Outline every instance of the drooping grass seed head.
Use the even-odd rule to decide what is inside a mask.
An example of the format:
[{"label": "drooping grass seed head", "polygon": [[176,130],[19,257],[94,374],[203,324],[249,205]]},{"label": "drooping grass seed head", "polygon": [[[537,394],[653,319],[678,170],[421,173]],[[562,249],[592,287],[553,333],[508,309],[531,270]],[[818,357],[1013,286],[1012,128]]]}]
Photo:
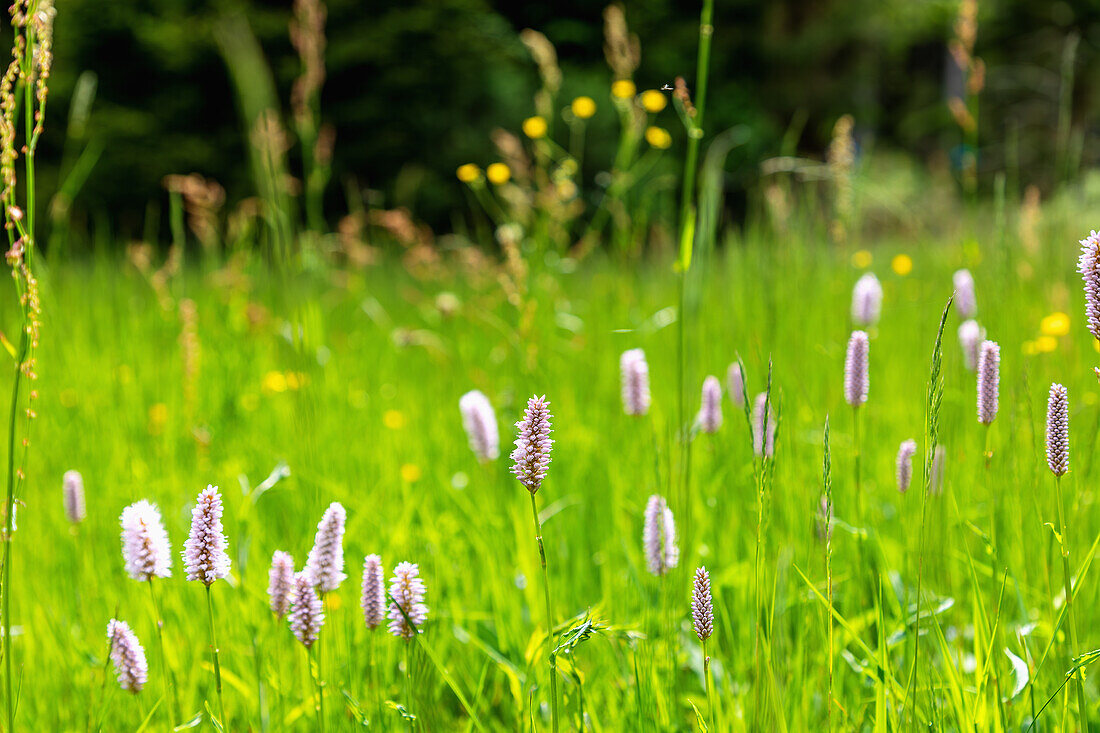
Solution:
[{"label": "drooping grass seed head", "polygon": [[387,612],[390,634],[408,641],[414,638],[426,621],[428,609],[424,602],[426,591],[425,585],[419,576],[418,565],[402,561],[394,570],[394,574],[390,580],[389,594],[391,599]]},{"label": "drooping grass seed head", "polygon": [[974,278],[968,269],[960,269],[953,274],[953,281],[955,296],[954,303],[960,315],[966,319],[973,319],[977,313],[977,307]]},{"label": "drooping grass seed head", "polygon": [[385,600],[384,596],[385,592],[384,584],[383,569],[380,556],[373,554],[365,556],[363,566],[361,604],[366,625],[369,629],[374,630],[382,623],[384,616]]},{"label": "drooping grass seed head", "polygon": [[137,637],[126,622],[111,618],[107,626],[107,634],[111,659],[115,668],[117,680],[123,690],[136,694],[142,691],[147,679],[148,667],[144,650]]},{"label": "drooping grass seed head", "polygon": [[141,500],[125,508],[120,516],[122,549],[126,572],[132,578],[139,581],[147,581],[154,577],[169,577],[171,573],[171,547],[157,506],[145,500]]},{"label": "drooping grass seed head", "polygon": [[288,618],[291,630],[297,639],[308,649],[315,643],[325,620],[322,603],[314,587],[312,579],[305,570],[294,575],[294,584],[291,596],[291,604]]},{"label": "drooping grass seed head", "polygon": [[997,343],[987,340],[981,344],[978,361],[977,376],[977,413],[979,422],[986,425],[991,424],[995,418],[998,410],[999,396],[1000,356],[1000,349]]},{"label": "drooping grass seed head", "polygon": [[293,558],[289,553],[282,551],[275,551],[272,558],[271,567],[269,571],[269,586],[268,591],[270,607],[277,617],[281,619],[286,615],[290,607],[295,572]]},{"label": "drooping grass seed head", "polygon": [[721,426],[723,421],[721,406],[721,384],[716,376],[708,375],[704,380],[701,397],[701,404],[696,421],[697,426],[703,432],[712,434],[717,432]]},{"label": "drooping grass seed head", "polygon": [[976,371],[981,344],[985,338],[985,330],[973,319],[962,322],[958,329],[958,339],[963,353],[965,366],[970,371]]},{"label": "drooping grass seed head", "polygon": [[1069,465],[1068,402],[1068,392],[1064,386],[1056,383],[1050,387],[1048,402],[1046,429],[1046,454],[1048,466],[1054,475],[1060,477],[1068,471]]},{"label": "drooping grass seed head", "polygon": [[346,511],[340,502],[334,502],[329,505],[317,526],[314,544],[308,556],[305,571],[322,594],[334,591],[347,576],[344,572],[344,555],[342,543],[345,531]]},{"label": "drooping grass seed head", "polygon": [[896,459],[896,481],[899,492],[904,493],[910,488],[913,469],[912,461],[917,449],[916,441],[910,439],[904,441],[900,444]]},{"label": "drooping grass seed head", "polygon": [[639,348],[624,351],[620,358],[621,384],[621,392],[623,407],[625,414],[633,416],[647,415],[650,405],[649,370],[644,351]]},{"label": "drooping grass seed head", "polygon": [[713,633],[714,623],[714,615],[709,574],[705,567],[699,567],[694,574],[691,607],[694,631],[699,639],[704,642],[708,640]]},{"label": "drooping grass seed head", "polygon": [[1092,230],[1088,236],[1080,241],[1081,253],[1078,262],[1078,270],[1083,280],[1086,303],[1086,316],[1087,326],[1090,332],[1096,339],[1100,340],[1100,233]]},{"label": "drooping grass seed head", "polygon": [[190,532],[182,553],[188,580],[201,582],[208,587],[217,580],[226,577],[229,573],[231,562],[227,552],[227,540],[224,534],[221,520],[223,511],[221,496],[217,486],[208,485],[198,496],[192,512],[192,520]]},{"label": "drooping grass seed head", "polygon": [[499,434],[495,413],[487,396],[476,389],[465,394],[460,398],[459,405],[470,448],[480,461],[485,462],[495,460],[499,455]]},{"label": "drooping grass seed head", "polygon": [[853,324],[861,328],[870,328],[876,325],[880,319],[883,294],[882,287],[877,277],[872,272],[866,272],[857,282],[853,289],[851,308],[851,316]]},{"label": "drooping grass seed head", "polygon": [[86,518],[86,511],[84,485],[82,476],[77,470],[68,470],[63,477],[63,494],[65,514],[71,523],[78,524]]},{"label": "drooping grass seed head", "polygon": [[520,482],[533,494],[539,490],[548,470],[551,459],[550,454],[553,441],[550,437],[552,416],[548,408],[550,403],[542,396],[532,396],[528,401],[523,418],[516,423],[517,437],[514,443],[515,447],[510,456],[514,464],[511,471]]},{"label": "drooping grass seed head", "polygon": [[774,453],[774,447],[777,424],[773,402],[774,394],[770,399],[767,392],[760,392],[754,399],[752,416],[753,420],[753,444],[754,454],[758,457],[764,456],[771,457]]},{"label": "drooping grass seed head", "polygon": [[678,565],[679,553],[674,516],[665,499],[658,495],[652,495],[648,500],[644,516],[643,539],[649,573],[660,577]]},{"label": "drooping grass seed head", "polygon": [[844,379],[845,400],[854,408],[858,408],[867,401],[869,390],[869,339],[866,332],[857,330],[852,333],[848,342],[845,364]]},{"label": "drooping grass seed head", "polygon": [[745,400],[745,390],[744,377],[740,364],[736,362],[730,364],[727,370],[726,380],[729,397],[733,405],[739,408],[743,408]]}]

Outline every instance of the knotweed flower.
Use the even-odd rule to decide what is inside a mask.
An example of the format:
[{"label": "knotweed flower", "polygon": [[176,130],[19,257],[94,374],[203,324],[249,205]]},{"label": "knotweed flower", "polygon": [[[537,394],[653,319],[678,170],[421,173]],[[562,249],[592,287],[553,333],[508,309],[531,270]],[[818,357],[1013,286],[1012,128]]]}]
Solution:
[{"label": "knotweed flower", "polygon": [[418,565],[402,561],[394,570],[394,574],[390,581],[389,593],[392,600],[388,607],[389,629],[391,634],[408,641],[415,637],[427,619],[428,607],[423,603],[427,589],[419,576]]},{"label": "knotweed flower", "polygon": [[481,391],[473,390],[460,397],[459,405],[470,448],[480,461],[485,462],[495,460],[499,455],[499,435],[495,413],[489,400]]},{"label": "knotweed flower", "polygon": [[1050,387],[1048,403],[1046,430],[1046,454],[1048,466],[1055,476],[1063,476],[1069,469],[1068,418],[1068,394],[1065,386],[1055,383]]},{"label": "knotweed flower", "polygon": [[289,553],[282,551],[274,551],[269,576],[269,586],[268,591],[271,610],[280,620],[286,615],[290,606],[292,589],[295,575],[293,558]]},{"label": "knotweed flower", "polygon": [[985,330],[974,320],[966,320],[958,327],[958,339],[963,352],[965,366],[970,371],[976,371],[981,345],[985,337]]},{"label": "knotweed flower", "polygon": [[745,390],[744,377],[740,364],[736,362],[730,364],[727,371],[727,387],[730,400],[736,407],[743,408],[745,401]]},{"label": "knotweed flower", "polygon": [[647,415],[650,405],[649,372],[644,352],[640,347],[623,352],[620,359],[622,403],[625,414],[635,416]]},{"label": "knotweed flower", "polygon": [[132,578],[139,581],[147,581],[154,577],[169,577],[171,573],[171,549],[158,507],[146,500],[140,500],[124,509],[120,517],[122,549],[127,574]]},{"label": "knotweed flower", "polygon": [[701,642],[706,642],[713,633],[714,617],[709,574],[705,567],[699,567],[696,571],[694,576],[691,607],[694,630]]},{"label": "knotweed flower", "polygon": [[318,525],[314,544],[308,556],[305,571],[322,594],[335,590],[346,577],[344,570],[344,557],[342,543],[345,529],[346,511],[340,503],[334,502],[329,505]]},{"label": "knotweed flower", "polygon": [[533,396],[528,400],[523,419],[516,423],[518,434],[510,457],[514,463],[511,471],[520,482],[533,494],[537,493],[547,473],[551,459],[550,452],[553,441],[549,436],[551,432],[551,415],[548,409],[549,403],[544,396]]},{"label": "knotweed flower", "polygon": [[126,622],[111,618],[107,626],[107,635],[110,648],[110,656],[115,667],[118,683],[122,689],[135,694],[141,692],[147,680],[148,666],[144,650],[138,639]]},{"label": "knotweed flower", "polygon": [[937,445],[934,451],[931,467],[929,490],[932,496],[938,496],[942,494],[944,486],[946,448],[941,445]]},{"label": "knotweed flower", "polygon": [[197,497],[196,504],[192,511],[192,522],[189,537],[184,546],[183,557],[188,580],[202,582],[208,587],[217,580],[227,576],[230,569],[230,559],[227,553],[227,541],[223,531],[221,518],[223,510],[220,493],[216,486],[208,485]]},{"label": "knotweed flower", "polygon": [[866,332],[857,330],[852,333],[848,342],[844,374],[845,399],[852,407],[857,408],[867,401],[869,388],[868,360],[869,354],[869,340]]},{"label": "knotweed flower", "polygon": [[[774,452],[774,444],[777,425],[774,411],[767,392],[761,392],[754,398],[753,415],[753,446],[755,455],[771,457]],[[767,416],[765,421],[765,407],[767,407]]]},{"label": "knotweed flower", "polygon": [[648,501],[644,516],[643,539],[649,572],[660,577],[678,565],[679,555],[674,517],[664,498],[658,495],[652,495]]},{"label": "knotweed flower", "polygon": [[954,303],[960,315],[966,319],[973,319],[977,313],[977,308],[974,279],[968,269],[960,269],[953,274],[953,282],[955,293]]},{"label": "knotweed flower", "polygon": [[374,630],[382,623],[384,611],[384,585],[383,570],[380,557],[374,553],[365,557],[363,565],[361,606],[363,611],[366,625],[369,629]]},{"label": "knotweed flower", "polygon": [[904,494],[909,488],[911,483],[912,473],[912,460],[917,448],[915,440],[906,440],[901,443],[897,454],[896,463],[896,478],[898,491]]},{"label": "knotweed flower", "polygon": [[723,421],[721,409],[721,385],[717,377],[710,375],[705,378],[702,389],[701,406],[697,416],[696,423],[701,431],[707,433],[716,433],[721,426]]},{"label": "knotweed flower", "polygon": [[1100,340],[1100,234],[1095,231],[1091,231],[1088,237],[1080,241],[1081,253],[1078,263],[1078,269],[1083,279],[1086,302],[1086,318],[1089,331],[1096,339]]},{"label": "knotweed flower", "polygon": [[862,328],[874,327],[880,320],[883,291],[880,282],[873,273],[867,272],[857,282],[853,289],[851,308],[851,316],[853,324]]},{"label": "knotweed flower", "polygon": [[66,515],[71,523],[77,524],[83,521],[86,517],[85,496],[82,476],[77,470],[68,470],[63,477],[63,485],[64,507]]},{"label": "knotweed flower", "polygon": [[996,416],[998,408],[1000,348],[996,342],[986,340],[981,345],[978,362],[977,375],[977,411],[979,423],[990,425]]},{"label": "knotweed flower", "polygon": [[290,628],[297,639],[308,649],[314,644],[324,623],[325,617],[322,603],[315,590],[312,579],[306,570],[294,575],[294,586],[291,596],[291,601],[289,617]]}]

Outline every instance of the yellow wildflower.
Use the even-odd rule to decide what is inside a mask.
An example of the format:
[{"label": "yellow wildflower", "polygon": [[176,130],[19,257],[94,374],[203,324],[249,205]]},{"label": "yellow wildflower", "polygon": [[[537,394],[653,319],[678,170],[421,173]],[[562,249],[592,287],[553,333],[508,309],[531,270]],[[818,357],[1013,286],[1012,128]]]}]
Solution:
[{"label": "yellow wildflower", "polygon": [[404,481],[408,483],[415,483],[421,476],[421,470],[416,464],[403,464],[400,470],[401,476]]},{"label": "yellow wildflower", "polygon": [[270,371],[262,378],[262,388],[265,392],[272,393],[281,393],[287,391],[287,382],[286,377],[282,372],[276,371]]},{"label": "yellow wildflower", "polygon": [[587,96],[579,96],[572,101],[571,108],[572,114],[579,119],[589,119],[596,113],[596,104],[592,98]]},{"label": "yellow wildflower", "polygon": [[854,252],[851,259],[852,265],[858,268],[868,268],[872,263],[872,253],[865,249]]},{"label": "yellow wildflower", "polygon": [[636,93],[636,87],[633,81],[624,79],[616,81],[612,84],[611,92],[614,97],[622,99],[628,99],[633,97]]},{"label": "yellow wildflower", "polygon": [[645,130],[645,139],[649,145],[657,149],[668,149],[671,145],[671,136],[668,131],[660,127],[650,126]]},{"label": "yellow wildflower", "polygon": [[407,424],[407,420],[404,414],[400,411],[391,409],[385,412],[383,418],[384,425],[388,428],[394,430],[401,429]]},{"label": "yellow wildflower", "polygon": [[479,167],[472,163],[467,163],[462,165],[457,169],[456,174],[457,178],[462,182],[467,184],[472,183],[479,179],[481,175],[481,171]]},{"label": "yellow wildflower", "polygon": [[641,98],[642,105],[647,112],[653,113],[657,113],[663,110],[667,105],[667,97],[660,91],[651,89],[642,93]]},{"label": "yellow wildflower", "polygon": [[540,139],[546,135],[548,128],[546,120],[540,116],[533,116],[524,120],[522,124],[522,128],[525,135],[532,139]]},{"label": "yellow wildflower", "polygon": [[900,276],[905,276],[911,273],[913,266],[912,258],[908,255],[904,254],[899,254],[894,257],[891,264],[893,271]]},{"label": "yellow wildflower", "polygon": [[494,184],[499,185],[506,183],[510,178],[511,173],[509,168],[506,164],[497,162],[489,165],[486,170],[486,175],[489,181]]},{"label": "yellow wildflower", "polygon": [[1045,335],[1039,337],[1035,342],[1035,348],[1040,353],[1048,353],[1054,351],[1058,345],[1057,339],[1052,336]]},{"label": "yellow wildflower", "polygon": [[1040,330],[1043,335],[1052,337],[1061,336],[1066,336],[1069,332],[1070,324],[1068,315],[1063,312],[1054,312],[1042,319]]}]

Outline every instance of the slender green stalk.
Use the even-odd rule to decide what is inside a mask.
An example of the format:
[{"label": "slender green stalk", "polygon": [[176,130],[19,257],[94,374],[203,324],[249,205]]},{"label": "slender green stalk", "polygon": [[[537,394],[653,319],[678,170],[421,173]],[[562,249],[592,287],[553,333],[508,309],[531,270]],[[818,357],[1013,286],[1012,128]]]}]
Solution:
[{"label": "slender green stalk", "polygon": [[11,597],[13,593],[11,574],[13,535],[14,529],[16,428],[23,362],[26,357],[28,346],[28,337],[24,328],[20,341],[19,356],[16,361],[9,414],[8,437],[8,475],[5,508],[3,571],[3,584],[2,591],[3,650],[5,666],[5,692],[7,716],[7,731],[14,731],[15,706],[13,690],[13,669],[11,639]]},{"label": "slender green stalk", "polygon": [[211,590],[209,584],[206,588],[210,637],[216,690],[219,706],[220,726],[222,730],[227,730],[222,691],[222,683],[220,669],[219,650],[217,646]]},{"label": "slender green stalk", "polygon": [[697,59],[696,84],[694,104],[696,112],[690,129],[684,169],[680,216],[681,236],[689,227],[689,218],[694,218],[694,193],[700,143],[705,109],[713,28],[712,24],[714,0],[704,0],[700,18],[699,33],[699,47]]},{"label": "slender green stalk", "polygon": [[314,647],[307,649],[307,661],[309,665],[311,676],[317,692],[317,704],[315,708],[317,715],[319,731],[325,731],[325,722],[323,688],[322,680],[320,670],[320,652],[319,645],[314,645]]},{"label": "slender green stalk", "polygon": [[547,630],[547,642],[548,662],[550,671],[552,730],[557,733],[558,729],[558,710],[557,675],[554,657],[554,625],[551,601],[551,596],[542,533],[536,502],[535,493],[530,492],[533,521],[535,525],[536,537],[540,558],[544,589]]},{"label": "slender green stalk", "polygon": [[[1069,629],[1071,645],[1069,657],[1072,663],[1073,658],[1080,650],[1073,607],[1072,577],[1070,568],[1067,529],[1060,476],[1055,477],[1060,533],[1060,541],[1063,572],[1064,588],[1066,599],[1066,612]],[[1081,729],[1084,733],[1088,733],[1087,706],[1082,678],[1083,674],[1082,670],[1076,670],[1074,674],[1077,691]]]},{"label": "slender green stalk", "polygon": [[710,658],[707,647],[708,645],[707,640],[702,641],[702,650],[704,665],[704,673],[705,691],[707,702],[710,730],[714,731],[718,729],[715,726],[715,716],[714,709],[717,703],[717,698],[713,691],[712,677],[710,673]]},{"label": "slender green stalk", "polygon": [[861,444],[860,421],[860,411],[858,407],[853,407],[853,430],[854,452],[854,479],[856,491],[857,509],[857,516],[861,528],[865,527],[864,506],[864,500],[861,483]]},{"label": "slender green stalk", "polygon": [[154,612],[154,619],[156,628],[165,696],[170,699],[172,706],[169,712],[170,722],[173,727],[180,717],[180,710],[174,685],[171,683],[163,636],[163,623],[152,576],[148,581]]},{"label": "slender green stalk", "polygon": [[405,648],[405,653],[406,661],[405,665],[406,709],[409,715],[409,722],[410,730],[415,730],[415,717],[413,713],[412,692],[412,647],[411,642],[406,641]]}]

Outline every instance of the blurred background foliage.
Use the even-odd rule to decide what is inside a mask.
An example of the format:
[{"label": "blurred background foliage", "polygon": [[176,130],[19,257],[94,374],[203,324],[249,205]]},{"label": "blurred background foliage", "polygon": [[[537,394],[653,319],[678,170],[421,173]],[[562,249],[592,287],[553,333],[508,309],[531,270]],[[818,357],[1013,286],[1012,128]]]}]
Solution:
[{"label": "blurred background foliage", "polygon": [[[1097,162],[1096,88],[1100,88],[1100,4],[1042,0],[981,0],[973,55],[985,62],[976,136],[968,143],[946,101],[961,82],[949,48],[960,10],[958,0],[718,0],[707,136],[739,124],[746,138],[723,162],[727,218],[743,218],[761,179],[761,163],[782,154],[823,161],[838,118],[851,114],[856,149],[889,151],[913,186],[927,173],[957,176],[970,143],[976,145],[976,193],[990,193],[995,172],[1005,172],[1014,191],[1036,183],[1045,193]],[[454,170],[466,161],[485,166],[500,158],[490,136],[497,127],[518,133],[540,84],[536,66],[518,34],[524,27],[540,30],[556,48],[563,78],[555,104],[560,111],[577,95],[591,96],[599,107],[586,132],[585,175],[610,167],[620,130],[608,96],[613,77],[604,56],[603,4],[582,0],[536,3],[442,0],[398,2],[328,0],[320,120],[336,133],[324,209],[329,224],[360,206],[406,207],[435,231],[459,230],[469,202]],[[294,136],[289,99],[303,66],[289,35],[292,2],[249,0],[67,0],[58,7],[49,126],[39,155],[47,195],[66,182],[70,200],[54,201],[55,221],[68,216],[72,231],[136,238],[169,229],[164,180],[167,175],[197,173],[222,185],[228,207],[258,193],[250,167],[249,93],[273,82],[285,128]],[[639,89],[660,88],[682,74],[691,88],[698,33],[698,2],[638,0],[625,6],[627,23],[640,42],[640,64],[634,76]],[[252,33],[262,53],[230,72],[234,48],[247,48]],[[670,106],[662,123],[674,136],[672,152],[683,150],[683,130]],[[290,175],[302,177],[301,146],[286,142]]]}]

